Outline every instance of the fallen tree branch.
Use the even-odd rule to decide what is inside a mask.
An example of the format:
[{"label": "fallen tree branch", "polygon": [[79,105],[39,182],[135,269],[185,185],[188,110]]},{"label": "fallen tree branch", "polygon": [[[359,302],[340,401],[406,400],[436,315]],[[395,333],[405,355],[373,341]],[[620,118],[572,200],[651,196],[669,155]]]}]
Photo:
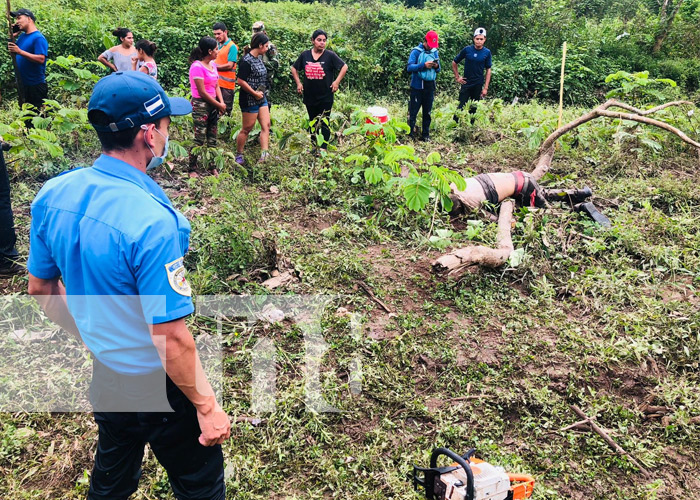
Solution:
[{"label": "fallen tree branch", "polygon": [[630,462],[636,467],[638,468],[645,478],[649,479],[651,476],[649,472],[631,455],[621,447],[602,429],[576,405],[571,405],[572,410],[580,417],[586,420],[591,429],[597,433],[610,447],[620,455],[627,457]]},{"label": "fallen tree branch", "polygon": [[591,419],[587,418],[577,422],[561,429],[557,432],[563,432],[571,430],[590,430],[590,425]]},{"label": "fallen tree branch", "polygon": [[432,264],[433,270],[439,273],[451,274],[462,271],[468,267],[475,265],[480,265],[493,268],[502,266],[507,261],[514,249],[511,236],[511,221],[514,205],[512,201],[506,201],[501,204],[498,221],[497,248],[492,248],[481,245],[462,248],[440,257]]},{"label": "fallen tree branch", "polygon": [[[599,117],[607,117],[635,121],[658,127],[675,134],[685,142],[697,148],[700,155],[700,143],[691,139],[680,130],[664,122],[646,117],[646,116],[672,106],[688,105],[692,106],[693,102],[685,101],[675,101],[663,104],[647,110],[642,110],[614,99],[610,99],[584,115],[570,122],[551,133],[540,146],[538,157],[533,164],[532,174],[536,180],[540,180],[550,167],[554,151],[553,148],[556,141],[565,134],[585,123]],[[607,111],[611,107],[618,107],[632,112],[635,114]]]},{"label": "fallen tree branch", "polygon": [[373,292],[368,285],[367,285],[362,281],[358,281],[358,284],[369,297],[371,299],[381,307],[385,312],[390,313],[392,312],[385,303],[381,301]]},{"label": "fallen tree branch", "polygon": [[633,114],[618,112],[603,110],[599,110],[598,113],[601,116],[620,119],[642,123],[655,126],[668,131],[677,135],[680,139],[696,148],[700,148],[700,143],[697,142],[691,139],[684,133],[678,129],[664,122],[643,116]]},{"label": "fallen tree branch", "polygon": [[672,106],[678,106],[685,105],[694,106],[693,102],[681,100],[682,101],[674,101],[670,102],[651,108],[647,110],[643,110],[619,101],[612,99],[607,102],[611,102],[610,107],[617,107],[625,109],[639,115],[644,116],[652,114],[656,112]]}]

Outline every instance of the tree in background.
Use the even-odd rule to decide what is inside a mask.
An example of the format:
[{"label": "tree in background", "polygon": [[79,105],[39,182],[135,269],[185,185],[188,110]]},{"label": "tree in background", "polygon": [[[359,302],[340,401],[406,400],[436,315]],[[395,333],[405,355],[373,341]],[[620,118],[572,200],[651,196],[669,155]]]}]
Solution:
[{"label": "tree in background", "polygon": [[657,31],[652,51],[653,54],[657,54],[660,50],[672,26],[674,19],[678,13],[684,1],[685,0],[657,0],[660,6],[659,15],[658,31]]}]

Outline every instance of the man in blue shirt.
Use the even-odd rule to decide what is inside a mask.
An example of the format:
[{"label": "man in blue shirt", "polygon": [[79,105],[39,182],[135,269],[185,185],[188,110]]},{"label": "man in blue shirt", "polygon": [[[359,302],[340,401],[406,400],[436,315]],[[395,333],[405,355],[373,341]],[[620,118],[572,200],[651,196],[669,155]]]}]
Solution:
[{"label": "man in blue shirt", "polygon": [[8,41],[8,49],[11,53],[16,54],[16,60],[22,87],[25,102],[30,103],[40,110],[47,96],[47,86],[45,77],[46,59],[48,55],[48,42],[41,32],[37,28],[35,24],[36,19],[34,14],[29,9],[20,9],[10,13],[16,20],[16,25],[21,33],[15,43]]},{"label": "man in blue shirt", "polygon": [[[455,79],[461,86],[459,94],[459,104],[458,109],[462,109],[467,101],[472,101],[469,112],[472,116],[471,120],[473,124],[476,108],[476,102],[486,96],[491,78],[492,59],[490,50],[484,47],[487,31],[483,28],[477,28],[474,33],[473,44],[462,49],[452,62],[452,67]],[[464,59],[464,69],[463,76],[459,77],[458,64]],[[458,121],[456,115],[454,121]]]},{"label": "man in blue shirt", "polygon": [[88,106],[88,117],[102,145],[102,154],[91,168],[74,169],[48,181],[33,200],[29,261],[29,293],[37,298],[48,317],[83,341],[94,357],[90,397],[99,436],[88,499],[126,499],[137,489],[145,443],[149,443],[154,453],[166,470],[176,498],[222,500],[225,496],[221,443],[230,436],[230,420],[220,407],[204,373],[194,343],[184,318],[194,310],[182,260],[189,244],[190,224],[172,205],[164,192],[145,172],[161,164],[167,155],[170,116],[189,114],[192,106],[184,98],[169,98],[155,79],[138,71],[112,73],[96,84]]},{"label": "man in blue shirt", "polygon": [[412,137],[416,137],[415,125],[418,113],[422,106],[422,122],[421,139],[426,142],[430,141],[429,134],[431,119],[431,114],[436,86],[435,81],[440,68],[438,49],[439,42],[437,32],[430,30],[426,34],[424,41],[412,50],[408,58],[407,70],[411,75],[408,124],[410,128]]}]

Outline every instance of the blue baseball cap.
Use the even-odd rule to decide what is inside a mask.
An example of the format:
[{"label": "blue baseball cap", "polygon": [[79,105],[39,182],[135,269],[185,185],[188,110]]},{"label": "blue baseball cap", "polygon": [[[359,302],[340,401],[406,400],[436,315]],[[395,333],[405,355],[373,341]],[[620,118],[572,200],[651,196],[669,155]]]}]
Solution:
[{"label": "blue baseball cap", "polygon": [[92,126],[99,132],[116,132],[140,126],[147,123],[151,123],[163,117],[184,115],[192,113],[192,106],[185,98],[177,97],[169,97],[155,79],[139,71],[115,72],[99,80],[94,87],[88,106],[88,119],[92,111],[103,111],[111,121],[107,124],[96,124],[91,121]]}]

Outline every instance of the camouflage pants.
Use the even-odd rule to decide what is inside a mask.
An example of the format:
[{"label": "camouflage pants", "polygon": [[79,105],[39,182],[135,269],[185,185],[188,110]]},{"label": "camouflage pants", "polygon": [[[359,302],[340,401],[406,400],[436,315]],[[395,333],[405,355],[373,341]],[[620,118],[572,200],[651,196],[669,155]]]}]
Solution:
[{"label": "camouflage pants", "polygon": [[206,145],[210,147],[216,147],[217,143],[217,139],[219,114],[218,110],[213,106],[202,99],[193,97],[191,103],[193,108],[192,115],[194,127],[194,145],[199,146],[204,145],[206,139]]}]

